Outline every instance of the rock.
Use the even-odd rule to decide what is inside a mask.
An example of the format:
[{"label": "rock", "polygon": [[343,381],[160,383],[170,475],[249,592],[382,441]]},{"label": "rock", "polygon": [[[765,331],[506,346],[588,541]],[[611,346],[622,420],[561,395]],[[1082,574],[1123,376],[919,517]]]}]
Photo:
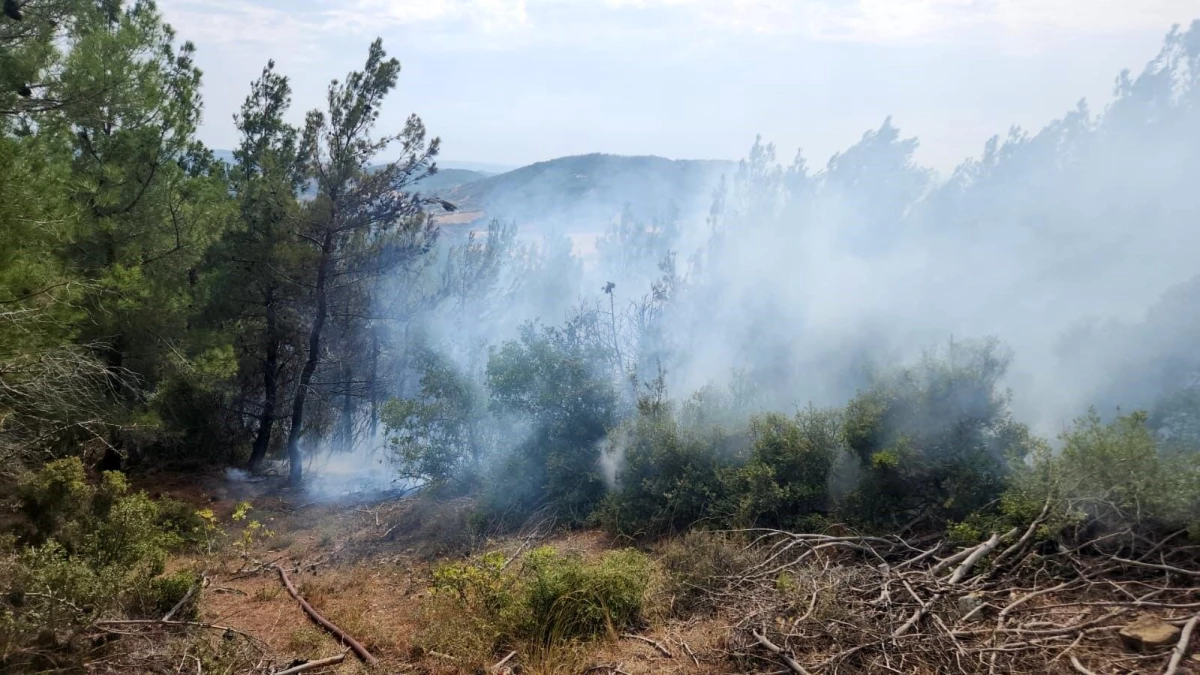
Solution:
[{"label": "rock", "polygon": [[964,616],[977,609],[984,602],[982,596],[978,594],[968,594],[957,598],[957,608],[960,616]]},{"label": "rock", "polygon": [[1179,639],[1180,629],[1167,623],[1156,617],[1146,615],[1121,629],[1119,633],[1121,640],[1127,648],[1133,651],[1143,651],[1173,644]]}]

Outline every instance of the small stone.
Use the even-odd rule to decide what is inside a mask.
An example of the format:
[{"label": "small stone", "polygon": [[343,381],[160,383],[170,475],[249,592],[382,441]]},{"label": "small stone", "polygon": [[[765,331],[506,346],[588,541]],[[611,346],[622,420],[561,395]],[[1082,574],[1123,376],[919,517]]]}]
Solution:
[{"label": "small stone", "polygon": [[958,598],[957,603],[957,608],[960,616],[964,616],[977,609],[983,602],[982,596],[978,594],[968,594]]},{"label": "small stone", "polygon": [[1144,616],[1121,629],[1119,634],[1122,641],[1127,648],[1133,651],[1142,651],[1175,643],[1180,635],[1180,629],[1165,622],[1155,616]]}]

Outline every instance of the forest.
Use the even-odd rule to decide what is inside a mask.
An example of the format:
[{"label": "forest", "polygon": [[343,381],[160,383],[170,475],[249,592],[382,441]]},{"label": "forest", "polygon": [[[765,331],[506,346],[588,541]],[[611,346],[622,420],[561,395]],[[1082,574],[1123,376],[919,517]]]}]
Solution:
[{"label": "forest", "polygon": [[[460,207],[423,181],[436,174],[440,141],[415,113],[397,130],[377,124],[401,82],[401,63],[374,40],[360,69],[330,83],[323,104],[293,127],[290,78],[266,62],[233,121],[241,137],[228,162],[196,139],[204,108],[195,45],[179,37],[151,0],[4,0],[0,43],[0,673],[815,673],[1200,672],[1200,226],[1200,22],[1172,29],[1145,67],[1116,75],[1112,98],[1097,109],[1085,101],[1036,132],[1012,127],[944,177],[916,163],[917,145],[889,119],[819,167],[759,139],[712,193],[694,195],[707,208],[612,214],[590,253],[578,250],[554,206],[518,192],[503,198],[538,216],[538,227],[496,219],[477,229],[447,220]],[[326,472],[330,463],[351,467],[349,490]]]}]

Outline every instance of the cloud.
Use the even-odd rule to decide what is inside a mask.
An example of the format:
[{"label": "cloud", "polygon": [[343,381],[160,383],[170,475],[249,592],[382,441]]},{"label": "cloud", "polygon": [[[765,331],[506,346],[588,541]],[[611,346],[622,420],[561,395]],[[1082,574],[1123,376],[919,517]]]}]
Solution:
[{"label": "cloud", "polygon": [[202,0],[163,0],[168,17],[188,33],[207,42],[269,44],[316,40],[336,35],[359,36],[398,29],[424,44],[475,50],[542,43],[609,44],[615,39],[627,43],[655,40],[666,43],[701,39],[711,45],[713,38],[775,37],[870,43],[923,43],[961,40],[979,30],[1024,42],[1070,35],[1114,34],[1136,30],[1159,30],[1200,17],[1200,0],[903,0],[343,0],[336,8],[305,2]]}]

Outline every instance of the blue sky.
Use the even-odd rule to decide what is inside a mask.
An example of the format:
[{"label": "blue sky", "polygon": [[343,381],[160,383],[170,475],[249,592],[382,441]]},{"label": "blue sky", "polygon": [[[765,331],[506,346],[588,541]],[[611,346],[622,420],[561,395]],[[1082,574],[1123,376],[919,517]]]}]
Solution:
[{"label": "blue sky", "polygon": [[1140,69],[1155,53],[1170,25],[1200,18],[1200,0],[339,0],[160,0],[160,5],[183,39],[196,41],[205,78],[206,115],[201,137],[213,147],[230,148],[237,142],[231,118],[268,57],[293,80],[296,122],[306,109],[320,105],[329,80],[361,65],[368,43],[377,35],[403,66],[399,87],[385,105],[381,127],[398,130],[414,111],[443,142],[442,158],[514,165],[587,152],[735,159],[742,157],[759,132],[788,160],[800,148],[810,163],[819,165],[890,115],[905,133],[921,138],[920,161],[945,171],[1014,123],[1036,129],[1086,97],[1097,108],[1106,101],[1121,68]]}]

